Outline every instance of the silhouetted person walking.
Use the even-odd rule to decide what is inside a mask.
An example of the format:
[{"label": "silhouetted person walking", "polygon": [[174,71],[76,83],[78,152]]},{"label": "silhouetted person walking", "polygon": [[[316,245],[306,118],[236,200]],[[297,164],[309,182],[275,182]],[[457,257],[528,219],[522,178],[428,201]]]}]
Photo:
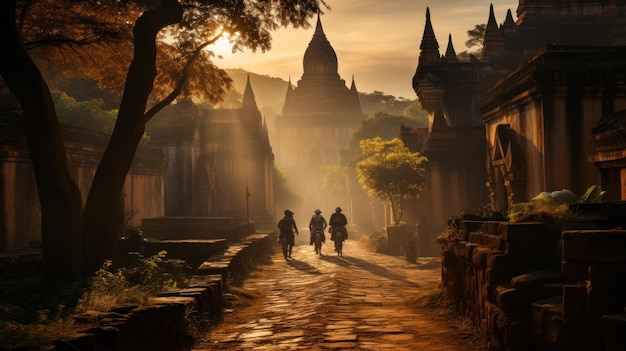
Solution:
[{"label": "silhouetted person walking", "polygon": [[284,211],[285,217],[281,219],[278,223],[278,227],[280,231],[280,241],[282,245],[283,249],[283,253],[286,259],[291,257],[292,249],[295,244],[295,240],[294,231],[297,236],[298,232],[297,226],[293,217],[293,212],[288,209]]}]

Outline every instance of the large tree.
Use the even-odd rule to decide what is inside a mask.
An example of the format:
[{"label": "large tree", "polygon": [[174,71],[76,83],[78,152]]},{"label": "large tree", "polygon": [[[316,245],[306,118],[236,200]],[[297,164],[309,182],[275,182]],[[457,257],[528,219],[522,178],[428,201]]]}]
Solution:
[{"label": "large tree", "polygon": [[[262,51],[270,49],[271,37],[270,32],[281,26],[308,26],[308,21],[325,4],[323,0],[160,0],[131,1],[117,0],[79,0],[63,2],[56,1],[58,12],[77,4],[98,10],[85,17],[86,29],[91,28],[88,22],[105,13],[114,19],[121,11],[115,11],[109,6],[134,4],[144,11],[136,18],[132,31],[133,56],[127,71],[116,123],[109,142],[94,177],[83,209],[81,205],[81,195],[69,173],[65,151],[49,87],[39,68],[29,53],[23,26],[29,9],[36,4],[37,0],[2,0],[0,4],[0,74],[22,106],[24,123],[42,211],[42,233],[44,245],[44,265],[47,277],[71,280],[87,275],[96,270],[103,260],[112,256],[116,237],[122,222],[120,200],[122,188],[147,122],[160,110],[182,93],[201,86],[202,80],[196,85],[185,85],[196,61],[210,62],[211,55],[204,49],[227,31],[236,50],[245,47]],[[157,44],[164,39],[172,41],[167,57],[176,57],[184,63],[182,71],[166,70],[172,74],[158,75],[157,59],[159,52]],[[71,44],[73,35],[80,39],[84,33],[77,30],[63,33],[54,28],[63,22],[47,23],[44,32],[66,35]],[[209,98],[216,99],[223,93],[223,86],[205,91]],[[171,92],[153,93],[156,82],[159,87],[173,81]],[[204,83],[225,80],[211,79],[211,74],[221,75],[219,69],[207,73]],[[164,65],[173,63],[165,60]],[[94,42],[94,38],[85,38]]]}]

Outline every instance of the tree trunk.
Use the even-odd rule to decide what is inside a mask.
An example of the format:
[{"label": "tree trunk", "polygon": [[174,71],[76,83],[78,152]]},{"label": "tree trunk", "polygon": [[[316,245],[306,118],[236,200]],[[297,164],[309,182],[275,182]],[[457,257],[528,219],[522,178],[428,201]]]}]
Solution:
[{"label": "tree trunk", "polygon": [[81,197],[78,188],[70,177],[65,150],[50,91],[39,70],[24,48],[15,26],[16,1],[2,0],[0,7],[0,72],[5,81],[22,106],[24,127],[27,135],[30,157],[34,172],[41,209],[43,252],[43,266],[45,278],[49,280],[59,279],[76,280],[80,274],[81,243]]},{"label": "tree trunk", "polygon": [[115,250],[115,242],[123,224],[123,216],[121,204],[121,198],[124,181],[132,163],[136,151],[145,129],[143,118],[156,74],[156,37],[159,31],[169,25],[182,21],[182,8],[176,0],[163,0],[157,8],[146,12],[137,20],[134,30],[134,56],[127,75],[126,84],[114,130],[108,145],[94,177],[85,208],[83,219],[83,275],[89,275],[99,268],[103,261],[113,257]]}]

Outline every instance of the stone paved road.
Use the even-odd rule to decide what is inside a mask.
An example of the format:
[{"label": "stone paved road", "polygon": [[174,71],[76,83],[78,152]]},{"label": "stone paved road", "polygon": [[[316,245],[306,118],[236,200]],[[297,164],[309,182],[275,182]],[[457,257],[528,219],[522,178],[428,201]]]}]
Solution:
[{"label": "stone paved road", "polygon": [[434,350],[446,351],[479,350],[476,346],[466,345],[468,335],[456,331],[439,315],[435,315],[431,309],[420,310],[407,304],[407,300],[419,294],[433,293],[440,279],[440,258],[419,258],[417,264],[410,264],[402,258],[373,253],[359,241],[347,240],[343,257],[337,257],[329,240],[323,247],[323,256],[316,256],[311,246],[301,244],[294,247],[292,259],[286,261],[277,248],[270,265],[260,265],[242,285],[246,290],[255,292],[259,297],[249,306],[236,308],[194,345],[193,351],[208,350]]}]

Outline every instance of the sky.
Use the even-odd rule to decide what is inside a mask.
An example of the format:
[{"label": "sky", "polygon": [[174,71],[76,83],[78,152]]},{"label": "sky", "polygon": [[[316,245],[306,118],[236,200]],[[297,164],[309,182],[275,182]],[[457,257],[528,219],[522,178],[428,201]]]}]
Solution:
[{"label": "sky", "polygon": [[[468,39],[467,32],[477,24],[487,23],[490,3],[494,5],[494,14],[499,25],[505,20],[507,10],[511,9],[515,21],[518,1],[509,0],[326,0],[332,9],[323,13],[321,19],[323,28],[327,38],[337,54],[339,74],[349,87],[353,75],[358,91],[368,93],[375,91],[409,99],[416,99],[411,83],[419,55],[419,47],[424,30],[426,7],[430,8],[431,20],[440,48],[440,53],[444,55],[450,33],[457,53],[467,50],[464,43]],[[281,29],[273,33],[272,49],[264,53],[247,51],[233,54],[224,42],[213,50],[223,57],[215,63],[222,68],[240,68],[253,73],[290,80],[295,84],[303,74],[302,60],[315,28],[314,18],[309,29]]]}]

